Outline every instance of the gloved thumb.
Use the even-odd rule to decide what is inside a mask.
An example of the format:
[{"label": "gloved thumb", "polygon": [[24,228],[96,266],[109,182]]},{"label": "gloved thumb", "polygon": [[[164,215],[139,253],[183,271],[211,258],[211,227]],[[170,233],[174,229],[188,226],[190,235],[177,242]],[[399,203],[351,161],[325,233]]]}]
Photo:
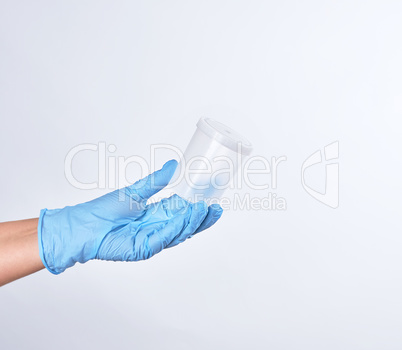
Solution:
[{"label": "gloved thumb", "polygon": [[159,170],[158,170],[128,187],[131,193],[140,197],[141,200],[147,200],[162,189],[167,186],[173,175],[177,167],[178,163],[176,160],[172,159],[164,164],[164,166]]}]

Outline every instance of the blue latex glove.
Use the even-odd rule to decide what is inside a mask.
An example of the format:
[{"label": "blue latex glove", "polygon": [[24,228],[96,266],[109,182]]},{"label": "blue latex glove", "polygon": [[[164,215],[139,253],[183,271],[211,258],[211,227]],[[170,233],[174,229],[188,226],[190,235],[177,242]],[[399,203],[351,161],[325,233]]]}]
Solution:
[{"label": "blue latex glove", "polygon": [[43,209],[40,214],[38,229],[38,235],[41,259],[48,270],[57,275],[77,262],[84,263],[92,259],[119,261],[134,261],[147,259],[158,253],[165,248],[173,247],[195,234],[213,225],[220,217],[223,209],[218,205],[214,204],[208,207],[204,202],[190,203],[176,195],[152,204],[146,205],[148,199],[168,184],[177,166],[177,161],[171,160],[164,165],[162,169],[121,190],[117,190],[89,202],[54,210]]}]

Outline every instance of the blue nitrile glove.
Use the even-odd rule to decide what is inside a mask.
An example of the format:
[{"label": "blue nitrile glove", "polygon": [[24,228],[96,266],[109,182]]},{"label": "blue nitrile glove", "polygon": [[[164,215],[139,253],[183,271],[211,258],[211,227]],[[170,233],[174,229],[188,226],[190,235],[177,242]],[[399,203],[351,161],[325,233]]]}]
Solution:
[{"label": "blue nitrile glove", "polygon": [[158,253],[163,249],[175,246],[195,234],[213,225],[220,217],[223,209],[218,205],[214,204],[208,207],[204,202],[190,203],[176,195],[153,204],[146,205],[148,199],[168,184],[177,166],[177,161],[171,160],[164,165],[162,169],[121,190],[117,190],[86,203],[53,210],[43,209],[40,214],[38,229],[38,235],[41,259],[48,270],[57,275],[77,262],[84,263],[92,259],[119,261],[134,261],[147,259]]}]

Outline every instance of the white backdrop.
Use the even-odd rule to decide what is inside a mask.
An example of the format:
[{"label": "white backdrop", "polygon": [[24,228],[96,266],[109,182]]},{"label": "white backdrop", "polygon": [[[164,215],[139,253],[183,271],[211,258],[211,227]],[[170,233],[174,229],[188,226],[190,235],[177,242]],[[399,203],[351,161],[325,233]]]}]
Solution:
[{"label": "white backdrop", "polygon": [[[216,226],[185,243],[144,262],[128,264],[93,261],[54,276],[45,270],[0,288],[0,349],[99,349],[122,348],[145,349],[400,349],[402,345],[402,315],[401,199],[402,35],[402,3],[398,1],[0,1],[0,161],[1,222],[38,216],[40,208],[57,208],[93,199],[108,190],[79,190],[70,185],[64,175],[64,160],[68,151],[77,144],[105,142],[117,146],[116,155],[149,157],[149,145],[168,142],[184,149],[200,116],[212,117],[242,132],[255,146],[254,154],[268,157],[285,155],[288,160],[279,166],[277,195],[286,199],[287,210],[227,210]],[[304,159],[333,141],[339,141],[340,205],[334,210],[310,197],[301,186],[300,171]],[[89,152],[76,158],[75,175],[88,182],[97,178],[97,159]],[[325,187],[325,167],[323,163],[307,174],[309,186],[319,189]],[[127,173],[132,182],[140,175],[134,165]],[[167,160],[160,156],[158,166]]]}]

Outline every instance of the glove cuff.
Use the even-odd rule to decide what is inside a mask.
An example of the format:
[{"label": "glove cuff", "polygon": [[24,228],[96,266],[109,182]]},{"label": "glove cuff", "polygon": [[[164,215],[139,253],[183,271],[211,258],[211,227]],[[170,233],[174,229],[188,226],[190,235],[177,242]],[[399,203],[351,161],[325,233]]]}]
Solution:
[{"label": "glove cuff", "polygon": [[47,270],[56,275],[61,273],[62,272],[57,272],[51,269],[48,264],[45,257],[43,245],[42,236],[43,219],[47,210],[46,208],[41,210],[39,218],[37,231],[38,233],[38,240],[40,257],[43,263]]}]

